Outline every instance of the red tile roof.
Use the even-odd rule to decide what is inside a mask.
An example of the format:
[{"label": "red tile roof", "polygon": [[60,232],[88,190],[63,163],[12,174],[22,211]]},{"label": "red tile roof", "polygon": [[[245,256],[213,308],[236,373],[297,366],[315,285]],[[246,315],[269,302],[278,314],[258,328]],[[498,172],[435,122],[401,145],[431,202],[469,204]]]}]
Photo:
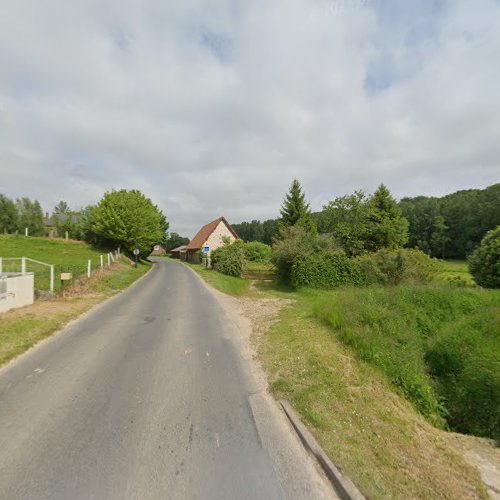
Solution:
[{"label": "red tile roof", "polygon": [[224,223],[236,239],[239,239],[238,235],[224,217],[219,217],[219,218],[203,226],[199,231],[193,238],[187,246],[187,250],[198,250],[202,248],[202,247],[217,227],[221,221]]}]

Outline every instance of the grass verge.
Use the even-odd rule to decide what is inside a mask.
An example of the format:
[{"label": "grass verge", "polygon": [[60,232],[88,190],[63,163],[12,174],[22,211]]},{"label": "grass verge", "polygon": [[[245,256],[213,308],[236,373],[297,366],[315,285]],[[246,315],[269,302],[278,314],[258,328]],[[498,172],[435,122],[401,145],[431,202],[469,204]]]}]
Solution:
[{"label": "grass verge", "polygon": [[341,342],[329,325],[315,317],[314,309],[319,300],[325,300],[324,292],[305,290],[299,292],[278,294],[295,300],[295,304],[283,310],[279,319],[267,333],[256,338],[259,356],[269,376],[272,392],[278,397],[290,401],[331,459],[350,477],[366,496],[375,498],[488,498],[477,471],[466,463],[463,458],[448,445],[445,432],[435,428],[427,421],[401,396],[395,392],[387,378],[372,366],[356,357],[352,349]]},{"label": "grass verge", "polygon": [[458,260],[439,260],[439,269],[435,277],[435,282],[444,282],[461,286],[476,286],[476,285],[469,271],[468,266],[466,261]]},{"label": "grass verge", "polygon": [[88,281],[82,282],[72,288],[68,289],[64,297],[59,297],[53,300],[37,301],[31,306],[9,311],[1,315],[0,328],[0,366],[22,353],[37,343],[60,329],[71,320],[85,312],[95,305],[123,290],[148,271],[151,267],[151,263],[141,263],[138,268],[132,268],[128,260],[122,257],[110,269]]},{"label": "grass verge", "polygon": [[221,273],[208,269],[201,265],[182,262],[194,270],[206,281],[215,288],[220,291],[229,295],[238,296],[246,295],[249,291],[249,282],[244,279],[225,275]]}]

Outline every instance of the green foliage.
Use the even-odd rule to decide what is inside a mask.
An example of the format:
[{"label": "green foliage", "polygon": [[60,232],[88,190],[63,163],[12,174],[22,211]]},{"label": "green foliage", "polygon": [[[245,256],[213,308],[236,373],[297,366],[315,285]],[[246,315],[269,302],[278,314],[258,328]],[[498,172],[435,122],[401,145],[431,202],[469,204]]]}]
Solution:
[{"label": "green foliage", "polygon": [[24,233],[26,227],[28,230],[28,234],[31,236],[42,236],[44,233],[44,224],[43,213],[40,204],[36,199],[33,203],[29,198],[24,197],[16,200],[16,204],[18,213],[18,229],[20,233]]},{"label": "green foliage", "polygon": [[18,228],[18,211],[15,203],[4,195],[0,194],[0,233],[11,233],[15,232]]},{"label": "green foliage", "polygon": [[389,285],[394,285],[404,283],[408,284],[427,283],[431,281],[439,269],[437,262],[429,257],[421,251],[412,249],[402,249],[397,251],[381,250],[379,252],[364,255],[356,259],[362,274],[364,283],[368,285],[374,284]]},{"label": "green foliage", "polygon": [[237,240],[230,244],[226,242],[223,246],[218,248],[211,252],[211,265],[214,270],[226,275],[236,277],[241,277],[243,271],[245,259],[244,250],[244,244],[241,240]]},{"label": "green foliage", "polygon": [[312,217],[309,204],[306,203],[305,199],[305,195],[302,190],[300,183],[297,179],[294,179],[292,183],[289,191],[286,195],[281,208],[280,214],[281,216],[278,222],[278,228],[280,231],[285,228],[297,225],[302,227],[307,233],[314,233],[317,231],[316,226]]},{"label": "green foliage", "polygon": [[177,233],[176,232],[172,232],[167,236],[165,248],[167,252],[168,252],[173,249],[177,248],[181,246],[186,245],[189,243],[189,238],[185,237],[183,237]]},{"label": "green foliage", "polygon": [[271,247],[263,243],[256,241],[246,243],[244,247],[245,258],[249,261],[254,262],[269,262],[271,255]]},{"label": "green foliage", "polygon": [[277,221],[273,219],[269,219],[261,223],[259,220],[253,220],[250,222],[243,222],[239,224],[233,224],[232,226],[235,231],[242,240],[248,242],[259,241],[268,245],[271,245],[277,230]]},{"label": "green foliage", "polygon": [[494,229],[488,232],[474,252],[470,256],[468,260],[469,268],[472,275],[477,284],[486,288],[500,288],[500,225]]},{"label": "green foliage", "polygon": [[64,237],[67,231],[69,239],[82,239],[79,222],[82,215],[81,212],[72,211],[65,201],[60,201],[53,211],[52,219],[57,230],[57,236]]},{"label": "green foliage", "polygon": [[407,241],[408,223],[401,215],[399,207],[387,188],[382,184],[372,196],[368,197],[360,190],[351,195],[338,197],[323,207],[323,211],[320,217],[320,226],[323,231],[332,233],[335,239],[347,254],[353,256],[360,255],[366,252],[373,252],[383,248],[396,249],[404,245]]},{"label": "green foliage", "polygon": [[290,284],[291,278],[292,267],[295,261],[306,258],[316,252],[332,248],[332,242],[316,234],[310,234],[300,225],[283,228],[280,232],[280,238],[275,241],[272,249],[271,260],[277,270],[278,277],[286,284]]},{"label": "green foliage", "polygon": [[453,430],[500,439],[500,324],[497,317],[500,304],[499,292],[444,287],[440,288],[398,286],[385,288],[345,289],[323,295],[314,305],[314,315],[328,323],[342,341],[354,349],[359,358],[375,366],[385,374],[419,411],[437,425],[443,425],[445,419]]},{"label": "green foliage", "polygon": [[130,254],[135,248],[139,248],[141,258],[147,257],[151,252],[154,245],[165,242],[168,223],[160,210],[138,190],[121,190],[106,193],[97,206],[90,212],[91,218],[91,226],[93,233],[103,241],[119,246]]},{"label": "green foliage", "polygon": [[496,184],[482,190],[475,189],[460,191],[441,198],[426,197],[406,198],[402,199],[399,205],[404,215],[410,223],[409,236],[409,247],[417,247],[435,256],[459,259],[464,259],[479,243],[487,232],[500,224],[500,184]]},{"label": "green foliage", "polygon": [[332,289],[342,285],[358,285],[363,283],[363,277],[358,264],[354,259],[350,259],[343,251],[330,251],[328,252],[318,252],[296,260],[292,263],[291,278],[291,283],[293,287],[304,287],[324,289]]}]

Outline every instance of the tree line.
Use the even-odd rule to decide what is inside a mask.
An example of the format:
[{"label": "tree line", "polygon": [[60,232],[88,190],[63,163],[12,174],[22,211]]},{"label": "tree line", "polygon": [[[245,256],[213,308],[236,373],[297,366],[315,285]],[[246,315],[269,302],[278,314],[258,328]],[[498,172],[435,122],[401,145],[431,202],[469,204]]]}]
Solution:
[{"label": "tree line", "polygon": [[[169,224],[163,212],[148,198],[138,190],[120,190],[105,193],[99,203],[77,211],[71,210],[68,204],[63,200],[54,207],[51,218],[47,221],[48,229],[54,228],[59,236],[63,236],[67,233],[70,238],[84,241],[103,247],[120,247],[126,252],[130,253],[135,249],[139,249],[141,257],[149,255],[154,245],[159,244],[166,245]],[[44,215],[39,202],[23,198],[13,201],[0,194],[0,230],[6,233],[23,233],[27,227],[30,236],[43,236],[46,231]]]},{"label": "tree line", "polygon": [[[319,234],[330,233],[342,244],[349,255],[354,255],[369,251],[382,243],[376,239],[385,239],[386,247],[403,246],[420,249],[425,253],[434,257],[464,259],[472,252],[487,232],[500,224],[500,183],[484,189],[473,189],[461,191],[442,197],[425,197],[403,198],[398,204],[394,199],[386,187],[382,185],[372,196],[362,191],[356,191],[352,194],[338,197],[326,204],[320,212],[310,212],[309,218],[314,224]],[[271,245],[279,229],[280,219],[269,219],[263,222],[256,220],[233,225],[234,229],[244,241],[257,241]],[[377,204],[380,209],[386,204],[387,214],[391,214],[382,225],[377,222]],[[293,186],[286,196],[297,199],[300,184]]]}]

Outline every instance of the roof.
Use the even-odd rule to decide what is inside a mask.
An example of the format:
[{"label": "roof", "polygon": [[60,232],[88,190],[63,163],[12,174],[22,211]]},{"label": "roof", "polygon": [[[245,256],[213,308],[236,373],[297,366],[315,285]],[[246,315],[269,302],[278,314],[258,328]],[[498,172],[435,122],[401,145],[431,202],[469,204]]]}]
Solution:
[{"label": "roof", "polygon": [[171,253],[176,252],[180,252],[185,251],[187,246],[185,245],[181,245],[183,246],[180,246],[176,248],[170,250]]},{"label": "roof", "polygon": [[218,226],[220,222],[224,223],[236,239],[239,239],[238,235],[224,217],[219,217],[219,218],[203,226],[193,238],[187,246],[187,250],[196,250],[201,249],[210,236]]}]

